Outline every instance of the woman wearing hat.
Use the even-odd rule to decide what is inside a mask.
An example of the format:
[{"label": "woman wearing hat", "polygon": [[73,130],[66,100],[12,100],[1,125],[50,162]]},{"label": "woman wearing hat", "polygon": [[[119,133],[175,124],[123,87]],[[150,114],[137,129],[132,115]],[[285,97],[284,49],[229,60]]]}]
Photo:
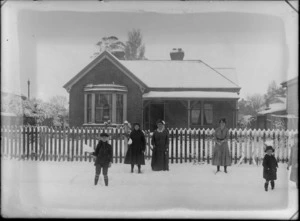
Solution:
[{"label": "woman wearing hat", "polygon": [[290,166],[293,168],[291,168],[290,179],[292,182],[296,182],[297,189],[298,187],[298,133],[296,133],[295,136],[295,142],[293,146],[291,148],[290,157],[288,163],[288,168],[287,166],[288,171]]},{"label": "woman wearing hat", "polygon": [[219,120],[219,123],[220,127],[218,127],[215,131],[215,146],[213,151],[212,164],[217,166],[217,170],[216,173],[220,171],[220,166],[224,166],[224,172],[227,173],[227,166],[231,166],[231,158],[230,154],[227,140],[228,140],[229,133],[227,128],[226,127],[226,120],[227,119],[223,118]]},{"label": "woman wearing hat", "polygon": [[141,173],[141,165],[145,165],[144,154],[145,149],[146,145],[146,142],[144,134],[141,130],[140,128],[140,124],[135,122],[133,131],[130,134],[130,139],[132,140],[132,144],[130,145],[126,154],[125,160],[124,163],[127,164],[131,164],[131,173],[133,173],[134,165],[137,165],[138,167],[138,173]]},{"label": "woman wearing hat", "polygon": [[271,146],[267,145],[265,151],[266,153],[263,160],[263,177],[266,181],[264,185],[265,191],[269,191],[268,190],[269,181],[271,181],[271,188],[274,189],[275,185],[274,180],[278,179],[277,178],[277,171],[278,165],[274,155],[273,154],[274,150]]},{"label": "woman wearing hat", "polygon": [[153,171],[168,170],[169,170],[168,161],[168,157],[169,139],[169,135],[168,131],[164,128],[165,122],[159,119],[156,123],[158,128],[154,131],[151,141],[151,143],[153,147],[152,151],[153,151],[152,155],[151,166]]}]

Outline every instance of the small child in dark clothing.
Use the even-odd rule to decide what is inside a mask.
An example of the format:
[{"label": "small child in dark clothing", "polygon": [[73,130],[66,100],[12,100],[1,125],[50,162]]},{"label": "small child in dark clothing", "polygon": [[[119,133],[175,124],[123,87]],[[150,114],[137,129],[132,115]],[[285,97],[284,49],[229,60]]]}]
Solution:
[{"label": "small child in dark clothing", "polygon": [[108,134],[104,133],[101,133],[100,136],[100,140],[96,147],[95,152],[91,153],[92,155],[96,157],[95,164],[94,164],[96,167],[96,173],[95,175],[94,184],[97,185],[101,171],[101,167],[103,170],[102,174],[103,173],[105,185],[108,186],[108,168],[111,167],[113,156],[112,146],[107,142],[109,137]]},{"label": "small child in dark clothing", "polygon": [[264,185],[265,191],[269,191],[268,190],[269,181],[271,181],[271,188],[274,189],[275,185],[274,180],[278,179],[277,178],[277,171],[278,165],[276,160],[273,154],[274,150],[272,147],[273,146],[267,146],[265,150],[266,153],[263,160],[263,177],[266,181]]}]

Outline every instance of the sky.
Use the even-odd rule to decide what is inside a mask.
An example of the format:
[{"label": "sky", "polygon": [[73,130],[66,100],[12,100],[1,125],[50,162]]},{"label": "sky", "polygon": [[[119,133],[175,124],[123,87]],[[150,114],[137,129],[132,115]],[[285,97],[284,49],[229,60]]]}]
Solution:
[{"label": "sky", "polygon": [[8,2],[2,7],[2,55],[1,90],[27,96],[27,82],[30,78],[30,97],[35,97],[46,100],[56,95],[69,96],[63,86],[68,81],[92,60],[91,56],[98,51],[96,44],[102,37],[114,35],[126,43],[128,31],[138,27],[143,35],[143,41],[146,47],[145,56],[150,60],[170,60],[169,52],[174,48],[182,48],[185,53],[184,60],[202,60],[213,67],[230,67],[236,69],[241,90],[241,98],[256,93],[264,94],[270,82],[274,80],[279,84],[284,81],[298,75],[298,35],[298,14],[284,2],[265,2],[261,1],[249,2],[213,2],[209,1],[201,2],[140,2],[124,3],[115,1],[107,3],[75,1],[72,5],[62,2],[45,0],[40,2],[25,1],[21,2],[16,1]]}]

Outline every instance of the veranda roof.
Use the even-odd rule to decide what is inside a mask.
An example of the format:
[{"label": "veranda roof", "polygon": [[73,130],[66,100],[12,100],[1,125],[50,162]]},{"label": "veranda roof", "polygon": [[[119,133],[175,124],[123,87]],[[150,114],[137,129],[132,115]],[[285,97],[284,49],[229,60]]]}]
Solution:
[{"label": "veranda roof", "polygon": [[225,99],[239,99],[239,95],[237,93],[231,92],[224,92],[206,91],[150,91],[150,92],[143,94],[143,99],[153,99],[157,98],[157,99],[161,98],[165,99],[180,98],[193,98],[191,99],[198,98],[207,98],[207,99],[211,98],[216,99],[216,98]]}]

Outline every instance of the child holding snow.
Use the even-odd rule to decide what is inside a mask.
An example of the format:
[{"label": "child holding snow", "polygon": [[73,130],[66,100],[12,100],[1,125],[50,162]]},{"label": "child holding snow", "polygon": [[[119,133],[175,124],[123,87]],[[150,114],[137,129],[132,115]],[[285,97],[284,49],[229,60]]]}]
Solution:
[{"label": "child holding snow", "polygon": [[94,164],[96,167],[96,172],[94,182],[95,185],[97,185],[100,174],[102,168],[102,172],[104,177],[105,185],[108,186],[108,168],[111,167],[113,156],[112,146],[107,142],[109,137],[110,136],[106,133],[101,133],[99,142],[95,150],[95,152],[91,153],[92,155],[96,157],[95,164]]},{"label": "child holding snow", "polygon": [[269,191],[268,190],[269,181],[271,181],[271,188],[274,189],[275,185],[274,180],[278,179],[277,178],[277,171],[278,165],[274,155],[273,156],[274,148],[273,150],[272,146],[266,146],[265,153],[266,151],[266,153],[263,160],[263,177],[266,181],[264,185],[265,191]]}]

